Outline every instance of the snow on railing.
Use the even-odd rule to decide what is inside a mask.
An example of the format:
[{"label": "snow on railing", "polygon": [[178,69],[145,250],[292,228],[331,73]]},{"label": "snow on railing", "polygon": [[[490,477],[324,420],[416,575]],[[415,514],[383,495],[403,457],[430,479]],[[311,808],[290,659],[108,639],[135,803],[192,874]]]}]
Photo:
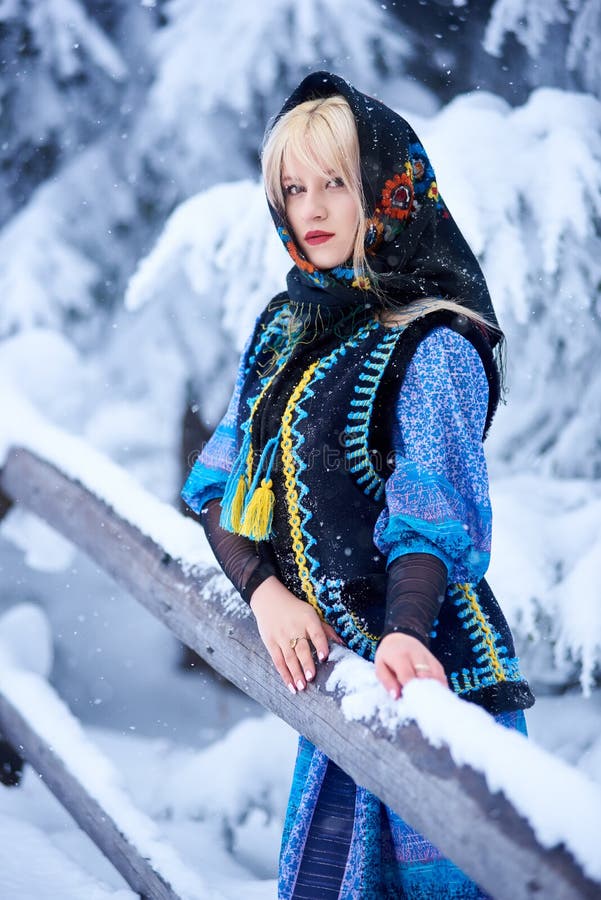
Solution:
[{"label": "snow on railing", "polygon": [[[126,472],[79,439],[63,433],[39,419],[33,410],[21,408],[11,441],[0,434],[0,510],[18,502],[76,544],[218,672],[317,745],[359,784],[370,790],[428,838],[498,900],[543,897],[547,900],[599,897],[601,889],[601,856],[597,837],[601,832],[601,787],[522,736],[497,724],[487,713],[429,681],[410,682],[400,701],[392,701],[376,680],[372,666],[349,651],[337,647],[307,690],[292,697],[282,684],[257,633],[251,614],[221,573],[203,562],[200,525],[145,492]],[[6,675],[0,683],[0,730],[35,765],[54,766],[47,745],[55,740],[40,727],[36,737],[22,735],[33,727],[21,698],[4,689]],[[127,879],[127,846],[117,853],[99,844]],[[80,800],[61,796],[58,782],[57,795],[76,818]],[[87,812],[77,819],[85,829]]]}]

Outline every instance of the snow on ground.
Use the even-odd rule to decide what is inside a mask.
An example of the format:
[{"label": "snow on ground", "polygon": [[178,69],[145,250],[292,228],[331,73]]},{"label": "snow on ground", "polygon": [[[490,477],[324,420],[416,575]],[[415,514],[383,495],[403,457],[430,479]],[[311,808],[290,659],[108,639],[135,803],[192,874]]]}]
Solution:
[{"label": "snow on ground", "polygon": [[[210,889],[181,894],[191,898],[276,898],[275,865],[283,819],[283,805],[296,742],[295,735],[273,716],[244,723],[212,748],[207,759],[204,752],[160,738],[141,738],[95,728],[86,728],[86,735],[119,771],[138,810],[152,819],[165,844],[176,851],[182,868],[195,875],[199,884],[210,885]],[[0,895],[15,900],[37,900],[41,897],[61,900],[137,896],[56,801],[33,770],[27,767],[21,787],[1,790],[0,797]],[[253,790],[253,782],[241,784],[242,777],[252,775],[253,762],[257,763],[259,777]],[[244,754],[248,763],[237,774],[232,764]],[[265,747],[270,747],[270,772],[264,767]],[[233,790],[242,787],[238,798],[229,803]],[[278,753],[278,765],[274,767],[273,758]],[[222,804],[221,791],[228,796]]]}]

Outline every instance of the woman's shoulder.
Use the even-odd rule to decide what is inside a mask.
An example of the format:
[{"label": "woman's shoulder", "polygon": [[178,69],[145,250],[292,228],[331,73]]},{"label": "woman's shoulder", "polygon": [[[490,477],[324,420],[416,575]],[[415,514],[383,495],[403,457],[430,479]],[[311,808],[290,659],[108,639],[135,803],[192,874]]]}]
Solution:
[{"label": "woman's shoulder", "polygon": [[448,368],[453,374],[460,371],[484,373],[484,366],[479,352],[467,335],[447,325],[436,325],[422,336],[416,346],[411,363],[414,367],[436,368]]},{"label": "woman's shoulder", "polygon": [[406,339],[405,348],[401,348],[401,356],[399,394],[400,399],[410,397],[417,400],[427,394],[437,398],[442,410],[450,404],[452,397],[457,397],[467,407],[488,399],[484,432],[486,436],[499,402],[499,379],[497,366],[490,343],[480,324],[466,315],[440,310],[413,321],[403,333]]}]

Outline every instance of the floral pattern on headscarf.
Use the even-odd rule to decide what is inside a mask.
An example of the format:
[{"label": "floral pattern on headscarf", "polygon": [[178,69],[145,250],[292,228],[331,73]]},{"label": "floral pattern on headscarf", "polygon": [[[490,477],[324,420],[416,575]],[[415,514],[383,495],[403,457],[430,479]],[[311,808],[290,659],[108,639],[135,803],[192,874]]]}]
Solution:
[{"label": "floral pattern on headscarf", "polygon": [[385,182],[381,197],[381,204],[384,215],[405,222],[414,212],[413,204],[414,198],[413,167],[408,161],[402,174],[397,173]]},{"label": "floral pattern on headscarf", "polygon": [[[269,208],[281,238],[302,280],[329,292],[347,291],[349,302],[360,301],[396,308],[425,297],[447,298],[468,305],[496,325],[497,320],[485,280],[479,264],[441,197],[433,167],[423,145],[407,121],[380,101],[359,91],[340,76],[321,71],[308,75],[287,99],[275,121],[303,101],[340,94],[347,100],[355,118],[359,142],[362,184],[366,205],[366,226],[364,244],[370,267],[377,280],[377,293],[373,292],[368,278],[356,279],[350,259],[333,269],[320,270],[311,264],[294,242],[288,224],[269,203]],[[501,332],[490,335],[493,344],[500,340]]]}]

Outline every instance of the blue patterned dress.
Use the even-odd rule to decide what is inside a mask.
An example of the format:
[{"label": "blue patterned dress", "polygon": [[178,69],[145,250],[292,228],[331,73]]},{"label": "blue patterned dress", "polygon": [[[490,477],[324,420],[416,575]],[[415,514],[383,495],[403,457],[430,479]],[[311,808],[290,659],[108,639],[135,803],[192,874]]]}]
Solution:
[{"label": "blue patterned dress", "polygon": [[[372,542],[389,563],[402,554],[418,551],[436,555],[446,563],[450,582],[479,582],[489,564],[492,520],[482,434],[487,412],[488,386],[481,358],[471,343],[452,329],[442,326],[433,328],[417,345],[396,400],[392,430],[395,469],[385,482],[385,503],[375,525]],[[371,900],[402,897],[417,900],[480,898],[487,896],[436,848],[369,792],[357,785],[306,738],[300,737],[280,856],[279,897],[286,900]],[[227,412],[198,459],[182,491],[183,499],[198,512],[207,500],[222,496],[239,449],[237,437],[238,408],[246,370],[244,362],[251,348],[247,342],[232,399]],[[523,710],[497,714],[498,723],[526,732]]]},{"label": "blue patterned dress", "polygon": [[[390,561],[407,552],[426,552],[439,556],[447,565],[450,581],[479,582],[489,562],[492,523],[487,471],[481,436],[487,408],[487,382],[480,357],[471,344],[451,329],[440,327],[430,332],[420,343],[409,365],[398,399],[393,430],[395,469],[386,484],[386,505],[377,522],[373,541]],[[279,898],[298,900],[375,900],[379,898],[406,898],[410,900],[474,900],[488,896],[428,841],[368,791],[360,787],[313,744],[301,736],[283,837],[280,865]],[[496,715],[498,723],[526,732],[524,712],[520,711]]]}]

